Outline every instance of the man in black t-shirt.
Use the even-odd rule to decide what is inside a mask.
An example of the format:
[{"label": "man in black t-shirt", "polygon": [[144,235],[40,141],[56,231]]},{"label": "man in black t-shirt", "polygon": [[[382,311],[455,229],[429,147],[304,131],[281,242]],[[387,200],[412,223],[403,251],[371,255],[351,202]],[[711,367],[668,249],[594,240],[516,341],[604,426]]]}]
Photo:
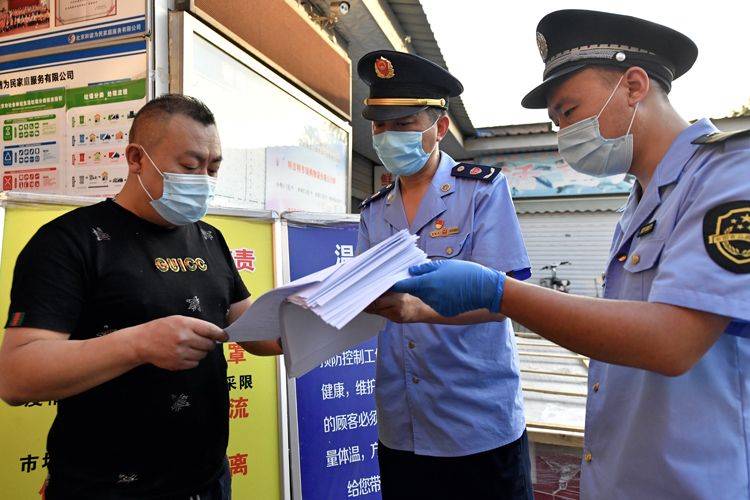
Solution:
[{"label": "man in black t-shirt", "polygon": [[[117,198],[72,211],[43,226],[28,243],[16,261],[8,322],[0,351],[0,398],[11,404],[42,400],[59,400],[58,411],[48,437],[49,465],[48,499],[229,499],[229,472],[226,465],[229,402],[222,342],[228,340],[223,329],[250,306],[249,294],[239,276],[224,238],[217,229],[201,221],[212,196],[222,155],[213,115],[200,101],[187,97],[167,94],[146,104],[134,119],[126,152],[130,176]],[[259,355],[281,354],[280,344],[274,342],[243,343],[246,350]]]}]

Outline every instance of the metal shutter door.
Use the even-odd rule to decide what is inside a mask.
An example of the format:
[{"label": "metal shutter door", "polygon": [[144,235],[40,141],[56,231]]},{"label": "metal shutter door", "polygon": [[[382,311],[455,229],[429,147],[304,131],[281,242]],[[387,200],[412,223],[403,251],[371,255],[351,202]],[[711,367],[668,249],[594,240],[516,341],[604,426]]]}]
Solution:
[{"label": "metal shutter door", "polygon": [[590,296],[596,296],[595,278],[604,272],[611,243],[611,239],[620,214],[614,211],[598,212],[532,213],[519,215],[519,220],[532,266],[532,275],[531,282],[538,283],[540,279],[550,275],[549,271],[540,271],[541,267],[563,261],[570,261],[572,265],[560,267],[557,272],[558,278],[571,280],[571,293]]}]

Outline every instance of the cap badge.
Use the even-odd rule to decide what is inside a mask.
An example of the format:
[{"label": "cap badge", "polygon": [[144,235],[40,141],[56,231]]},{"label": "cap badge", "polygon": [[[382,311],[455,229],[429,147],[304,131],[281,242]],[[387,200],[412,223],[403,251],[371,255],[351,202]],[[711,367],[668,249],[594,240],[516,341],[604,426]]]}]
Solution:
[{"label": "cap badge", "polygon": [[374,65],[376,76],[382,79],[389,79],[394,77],[395,73],[394,68],[391,62],[387,59],[381,56],[380,58],[375,61]]},{"label": "cap badge", "polygon": [[536,32],[536,39],[538,48],[543,61],[547,62],[546,61],[548,54],[548,47],[547,42],[545,38],[542,33]]}]

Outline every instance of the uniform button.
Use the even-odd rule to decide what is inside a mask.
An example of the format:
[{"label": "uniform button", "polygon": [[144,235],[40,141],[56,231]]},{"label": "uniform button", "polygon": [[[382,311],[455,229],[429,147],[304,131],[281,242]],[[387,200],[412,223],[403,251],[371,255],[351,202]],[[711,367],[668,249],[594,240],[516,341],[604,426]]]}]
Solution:
[{"label": "uniform button", "polygon": [[409,349],[413,349],[417,346],[416,345],[413,341],[409,341],[408,343],[408,347]]},{"label": "uniform button", "polygon": [[598,392],[600,387],[600,382],[599,384],[598,382],[593,385],[593,390],[594,392]]},{"label": "uniform button", "polygon": [[637,265],[640,261],[640,256],[637,254],[633,254],[631,258],[631,262],[633,265]]},{"label": "uniform button", "polygon": [[589,452],[587,452],[584,457],[585,461],[588,463],[590,463],[592,460],[592,454]]},{"label": "uniform button", "polygon": [[447,255],[452,255],[454,252],[454,250],[451,246],[447,247],[445,251]]},{"label": "uniform button", "polygon": [[625,262],[627,259],[627,255],[623,254],[617,257],[617,260],[620,262]]},{"label": "uniform button", "polygon": [[389,194],[387,197],[387,201],[390,202],[392,201],[394,196],[393,194]]},{"label": "uniform button", "polygon": [[415,384],[418,384],[420,381],[420,379],[415,376],[412,378],[412,382]]},{"label": "uniform button", "polygon": [[450,184],[446,184],[448,183],[441,185],[441,191],[443,192],[447,192],[449,191],[451,187]]}]

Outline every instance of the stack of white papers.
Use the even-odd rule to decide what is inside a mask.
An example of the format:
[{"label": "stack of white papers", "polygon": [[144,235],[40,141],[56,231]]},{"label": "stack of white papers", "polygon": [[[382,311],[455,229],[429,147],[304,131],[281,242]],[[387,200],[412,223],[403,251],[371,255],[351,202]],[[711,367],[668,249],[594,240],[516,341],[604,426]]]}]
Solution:
[{"label": "stack of white papers", "polygon": [[384,326],[384,319],[363,312],[366,307],[400,280],[409,277],[408,267],[428,261],[425,253],[416,246],[417,237],[403,230],[356,257],[285,285],[263,295],[236,321],[226,329],[231,341],[271,340],[282,338],[288,377],[300,376],[329,358],[376,335]]},{"label": "stack of white papers", "polygon": [[288,298],[290,302],[310,310],[332,326],[341,329],[359,314],[375,299],[385,292],[401,279],[409,277],[408,267],[426,261],[426,254],[416,246],[417,237],[403,230],[358,256],[334,268],[333,272],[323,281],[299,291]]}]

